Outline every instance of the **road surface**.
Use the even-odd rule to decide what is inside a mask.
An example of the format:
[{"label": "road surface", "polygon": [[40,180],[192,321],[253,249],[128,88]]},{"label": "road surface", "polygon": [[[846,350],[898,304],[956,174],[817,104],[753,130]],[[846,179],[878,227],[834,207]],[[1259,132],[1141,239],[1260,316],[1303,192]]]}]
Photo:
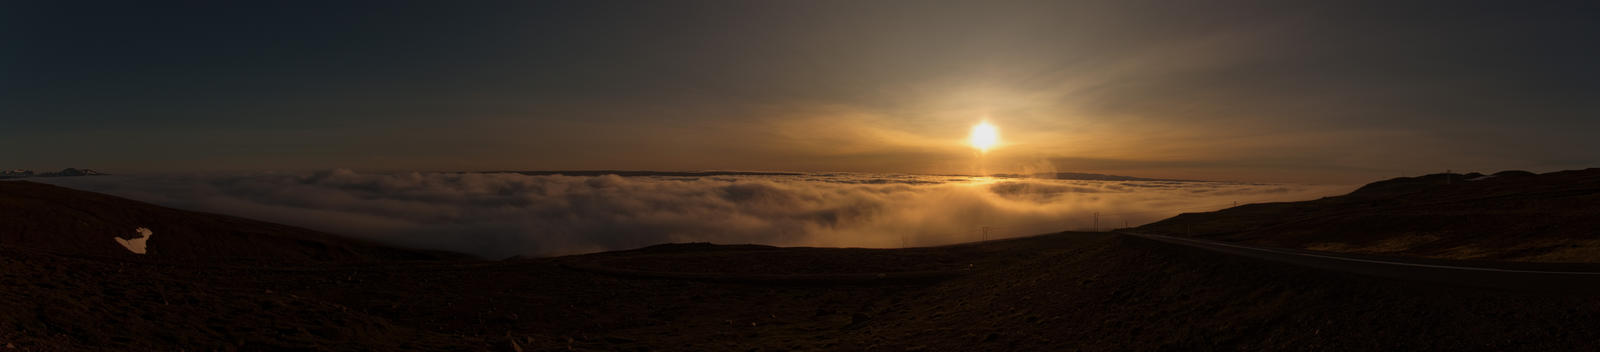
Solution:
[{"label": "road surface", "polygon": [[1129,232],[1118,232],[1121,234],[1165,243],[1266,260],[1286,263],[1332,271],[1351,273],[1407,281],[1421,281],[1441,284],[1523,291],[1577,291],[1600,292],[1600,265],[1591,264],[1498,263],[1414,258],[1399,258],[1278,248],[1272,248],[1179,237]]}]

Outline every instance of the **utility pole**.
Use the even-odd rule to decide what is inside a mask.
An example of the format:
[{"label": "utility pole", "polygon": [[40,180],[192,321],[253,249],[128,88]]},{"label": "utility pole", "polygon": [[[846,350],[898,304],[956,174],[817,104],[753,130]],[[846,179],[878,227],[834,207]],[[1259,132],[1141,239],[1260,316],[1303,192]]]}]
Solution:
[{"label": "utility pole", "polygon": [[1093,216],[1093,223],[1092,232],[1098,232],[1098,219],[1099,213],[1094,211]]},{"label": "utility pole", "polygon": [[990,229],[992,229],[988,226],[983,226],[982,228],[981,226],[982,239],[983,241],[987,241],[989,239]]}]

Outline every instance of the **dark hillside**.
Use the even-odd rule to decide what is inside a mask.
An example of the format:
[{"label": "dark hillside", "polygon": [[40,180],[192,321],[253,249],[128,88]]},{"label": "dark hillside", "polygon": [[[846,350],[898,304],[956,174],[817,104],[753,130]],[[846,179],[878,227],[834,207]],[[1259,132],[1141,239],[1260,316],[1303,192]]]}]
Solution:
[{"label": "dark hillside", "polygon": [[[1320,350],[1581,350],[1600,337],[1600,304],[1584,292],[1506,291],[1393,280],[1295,266],[1105,233],[1065,233],[954,246],[884,250],[680,246],[667,253],[653,250],[555,258],[484,262],[382,262],[304,266],[222,266],[113,261],[0,249],[0,342],[28,351],[213,350],[716,351],[841,350],[937,351]],[[563,265],[581,261],[663,273],[719,274],[708,263],[715,262],[736,277],[756,270],[771,277],[818,275],[807,258],[891,270],[907,262],[932,261],[964,269],[960,275],[920,281],[725,281],[595,273]]]},{"label": "dark hillside", "polygon": [[1438,174],[1374,182],[1346,195],[1302,202],[1251,204],[1208,213],[1188,213],[1133,229],[1137,232],[1192,237],[1304,249],[1462,259],[1557,262],[1600,262],[1600,168],[1539,174],[1511,170],[1490,175],[1472,174]]},{"label": "dark hillside", "polygon": [[[347,239],[311,230],[223,215],[178,210],[112,196],[27,181],[0,181],[0,247],[53,251],[72,255],[105,256],[128,259],[213,262],[230,261],[264,261],[278,263],[318,261],[420,260],[464,257],[448,253],[399,249]],[[146,254],[135,254],[112,238],[131,239],[141,238],[138,228],[148,229],[152,234],[146,242]]]}]

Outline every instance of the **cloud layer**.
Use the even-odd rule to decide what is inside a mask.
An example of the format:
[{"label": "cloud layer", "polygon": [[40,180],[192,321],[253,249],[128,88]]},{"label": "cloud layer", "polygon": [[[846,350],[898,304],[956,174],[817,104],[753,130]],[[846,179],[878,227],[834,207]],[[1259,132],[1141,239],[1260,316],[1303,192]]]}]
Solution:
[{"label": "cloud layer", "polygon": [[1137,225],[1188,211],[1209,211],[1240,203],[1310,199],[1345,192],[1352,187],[1195,182],[1038,180],[1034,179],[972,179],[967,177],[841,174],[704,177],[534,176],[506,173],[411,173],[379,174],[337,170],[310,174],[274,174],[125,176],[43,179],[58,185],[117,195],[178,208],[235,215],[327,231],[402,246],[456,251],[492,258],[520,255],[554,255],[635,248],[659,243],[699,241],[804,246],[902,247],[947,244],[981,239],[986,226],[991,239],[1090,228],[1097,212],[1101,228]]}]

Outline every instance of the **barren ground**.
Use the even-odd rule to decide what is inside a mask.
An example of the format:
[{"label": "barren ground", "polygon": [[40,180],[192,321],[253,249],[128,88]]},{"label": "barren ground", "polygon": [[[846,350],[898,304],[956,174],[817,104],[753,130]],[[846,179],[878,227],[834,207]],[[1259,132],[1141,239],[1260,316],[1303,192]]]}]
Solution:
[{"label": "barren ground", "polygon": [[[1066,233],[947,247],[883,250],[681,245],[581,256],[511,261],[424,261],[286,266],[181,264],[0,249],[0,341],[22,350],[264,350],[268,349],[397,350],[990,350],[1430,349],[1545,350],[1584,348],[1600,338],[1600,301],[1589,295],[1560,292],[1510,292],[1397,281],[1296,267],[1105,233]],[[899,269],[958,270],[959,274],[942,280],[875,283],[819,280],[746,282],[606,275],[573,268],[594,263],[660,272],[827,276],[830,265],[846,275]]]}]

